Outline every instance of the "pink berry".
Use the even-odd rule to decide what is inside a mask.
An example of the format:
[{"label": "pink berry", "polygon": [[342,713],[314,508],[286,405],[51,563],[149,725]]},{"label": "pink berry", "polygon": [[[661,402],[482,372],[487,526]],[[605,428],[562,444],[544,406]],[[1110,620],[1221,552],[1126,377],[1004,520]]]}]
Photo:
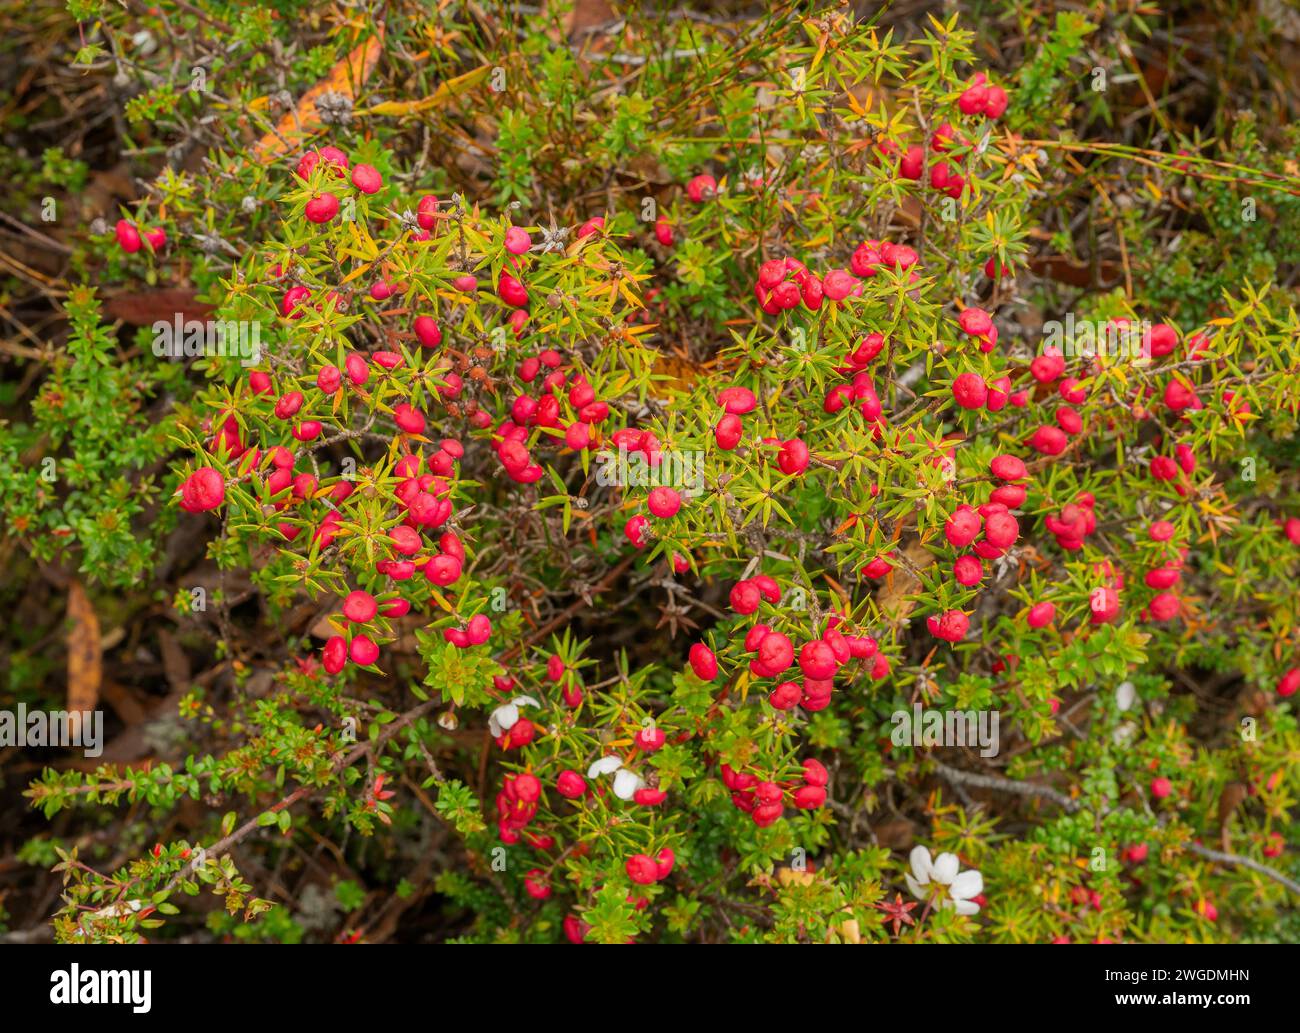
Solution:
[{"label": "pink berry", "polygon": [[434,348],[442,342],[442,333],[438,324],[432,317],[426,315],[417,317],[414,321],[413,328],[418,340],[423,347]]},{"label": "pink berry", "polygon": [[701,174],[692,178],[687,185],[687,195],[694,203],[701,203],[714,197],[717,190],[717,182],[711,175]]},{"label": "pink berry", "polygon": [[344,601],[342,609],[345,617],[353,623],[366,623],[373,619],[377,611],[377,604],[373,596],[363,591],[357,590],[350,593]]},{"label": "pink berry", "polygon": [[213,467],[199,467],[181,485],[180,490],[181,496],[180,507],[187,512],[194,513],[212,510],[221,505],[225,498],[225,482],[221,474]]},{"label": "pink berry", "polygon": [[521,228],[513,226],[506,230],[504,241],[505,250],[514,255],[521,255],[527,253],[531,246],[531,239],[528,233]]},{"label": "pink berry", "polygon": [[140,250],[142,243],[141,235],[135,226],[127,220],[119,220],[115,227],[115,235],[118,243],[122,250],[128,253],[134,253]]},{"label": "pink berry", "polygon": [[376,168],[367,164],[358,164],[352,170],[351,180],[354,187],[361,192],[368,195],[377,193],[383,186],[383,178]]},{"label": "pink berry", "polygon": [[712,681],[718,676],[718,666],[715,653],[702,643],[695,643],[689,651],[689,663],[696,677],[703,681]]},{"label": "pink berry", "polygon": [[966,587],[977,585],[983,576],[983,566],[977,557],[965,554],[954,562],[953,571],[955,580],[960,584]]},{"label": "pink berry", "polygon": [[1055,605],[1050,602],[1040,602],[1031,607],[1027,616],[1027,622],[1032,629],[1040,629],[1051,624],[1055,618]]},{"label": "pink berry", "polygon": [[424,230],[431,230],[435,225],[438,212],[438,198],[433,195],[424,195],[419,201],[417,207],[417,223]]},{"label": "pink berry", "polygon": [[305,215],[308,220],[317,224],[323,224],[329,222],[337,215],[339,208],[338,198],[333,193],[325,192],[308,201],[305,208]]},{"label": "pink berry", "polygon": [[680,510],[681,500],[679,493],[672,488],[661,486],[650,490],[648,501],[648,507],[652,515],[661,519],[671,518]]},{"label": "pink berry", "polygon": [[988,396],[988,390],[983,378],[976,374],[967,372],[959,375],[952,384],[952,392],[954,399],[961,407],[969,409],[978,409],[984,406]]},{"label": "pink berry", "polygon": [[346,640],[342,636],[336,635],[328,639],[322,651],[322,665],[327,673],[332,675],[341,672],[346,665],[348,649]]},{"label": "pink berry", "polygon": [[585,779],[576,771],[570,769],[561,772],[557,778],[556,789],[559,794],[568,799],[579,799],[587,793],[587,784]]},{"label": "pink berry", "polygon": [[379,655],[379,647],[367,636],[363,634],[353,637],[349,647],[349,655],[352,661],[360,666],[369,666],[377,660]]}]

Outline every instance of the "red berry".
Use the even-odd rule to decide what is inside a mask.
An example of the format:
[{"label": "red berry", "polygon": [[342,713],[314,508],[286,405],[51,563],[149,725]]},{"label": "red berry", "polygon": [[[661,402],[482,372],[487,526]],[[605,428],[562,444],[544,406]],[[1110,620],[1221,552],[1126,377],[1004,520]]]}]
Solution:
[{"label": "red berry", "polygon": [[810,454],[807,445],[799,439],[795,438],[784,442],[778,455],[778,466],[785,475],[797,475],[803,473],[810,461]]},{"label": "red berry", "polygon": [[624,528],[624,535],[631,544],[638,549],[643,549],[648,543],[646,532],[648,528],[648,519],[642,515],[635,515],[627,521]]},{"label": "red berry", "polygon": [[353,637],[349,647],[349,655],[352,661],[363,667],[373,664],[379,656],[379,647],[367,636],[363,634]]},{"label": "red berry", "polygon": [[954,563],[953,570],[955,580],[962,585],[968,587],[978,584],[983,575],[983,566],[976,556],[966,555],[958,558]]},{"label": "red berry", "polygon": [[695,643],[689,651],[689,662],[695,675],[702,681],[711,681],[717,677],[718,671],[718,666],[715,653],[702,643]]},{"label": "red berry", "polygon": [[999,455],[990,462],[990,471],[995,478],[1004,481],[1016,481],[1024,479],[1027,475],[1026,465],[1017,457],[1009,455]]},{"label": "red berry", "polygon": [[339,208],[338,198],[333,193],[325,192],[308,201],[305,208],[305,217],[313,223],[322,224],[329,222],[337,215]]},{"label": "red berry", "polygon": [[644,752],[654,752],[662,748],[666,741],[666,735],[662,730],[656,727],[649,727],[638,730],[634,737],[634,744],[636,748]]},{"label": "red berry", "polygon": [[957,642],[964,638],[969,626],[969,619],[963,612],[955,610],[949,610],[939,616],[930,616],[927,620],[927,627],[935,637],[945,641]]},{"label": "red berry", "polygon": [[732,589],[729,597],[732,610],[741,615],[748,615],[756,612],[762,599],[761,590],[750,580],[739,581]]},{"label": "red berry", "polygon": [[718,446],[725,451],[730,451],[738,445],[743,435],[743,426],[739,416],[732,414],[722,416],[715,429],[715,436]]},{"label": "red berry", "polygon": [[373,619],[377,611],[377,604],[373,596],[364,591],[357,590],[350,593],[344,601],[342,609],[345,617],[350,621],[356,623],[366,623]]},{"label": "red berry", "polygon": [[711,175],[701,174],[691,178],[686,187],[688,196],[693,202],[698,203],[711,199],[715,196],[717,189],[717,182]]},{"label": "red berry", "polygon": [[506,230],[504,241],[505,250],[514,255],[523,255],[531,248],[531,240],[529,234],[521,228],[513,226]]},{"label": "red berry", "polygon": [[969,308],[961,312],[958,320],[963,332],[971,336],[982,337],[989,333],[993,326],[992,320],[988,313],[979,308]]},{"label": "red berry", "polygon": [[718,403],[723,406],[728,414],[738,416],[751,412],[757,407],[757,399],[753,392],[747,388],[736,386],[723,389],[718,396]]},{"label": "red berry", "polygon": [[925,151],[920,145],[912,145],[906,150],[899,163],[899,177],[915,181],[920,179],[924,169]]},{"label": "red berry", "polygon": [[424,230],[430,230],[435,226],[438,209],[438,198],[433,195],[424,195],[419,201],[417,207],[417,223]]},{"label": "red berry", "polygon": [[812,758],[803,761],[804,780],[807,785],[821,787],[827,786],[829,782],[829,773],[821,762]]},{"label": "red berry", "polygon": [[423,347],[434,348],[442,342],[442,333],[434,317],[426,316],[418,316],[414,321],[413,328],[418,340]]},{"label": "red berry", "polygon": [[552,890],[550,886],[546,881],[545,873],[540,868],[532,868],[525,874],[524,881],[526,891],[533,899],[544,900],[551,896]]},{"label": "red berry", "polygon": [[383,187],[383,180],[381,174],[372,166],[365,164],[358,164],[353,168],[351,179],[353,186],[361,192],[368,195],[377,193]]},{"label": "red berry", "polygon": [[225,498],[225,482],[221,474],[213,467],[199,467],[180,486],[181,499],[180,507],[187,512],[196,513],[214,509],[221,505]]},{"label": "red berry", "polygon": [[418,435],[423,434],[426,427],[426,421],[424,415],[407,403],[400,403],[394,408],[393,417],[394,421],[398,428],[407,434]]},{"label": "red berry", "polygon": [[652,489],[649,495],[647,504],[652,515],[661,519],[667,519],[672,517],[680,510],[681,500],[679,493],[672,488],[661,486]]},{"label": "red berry", "polygon": [[569,799],[579,799],[587,793],[587,782],[576,770],[566,770],[561,772],[557,779],[556,790],[562,796]]},{"label": "red berry", "polygon": [[134,253],[140,250],[142,243],[141,235],[133,224],[126,220],[119,220],[115,226],[115,235],[118,243],[122,250],[128,253]]},{"label": "red berry", "polygon": [[983,378],[976,374],[967,372],[959,375],[952,384],[952,394],[958,405],[968,409],[977,409],[983,407],[988,397],[988,390]]},{"label": "red berry", "polygon": [[799,665],[806,678],[817,680],[827,680],[832,678],[838,670],[839,665],[830,646],[825,641],[811,641],[802,646],[799,653]]},{"label": "red berry", "polygon": [[977,511],[968,505],[961,505],[953,513],[945,523],[945,536],[949,544],[957,548],[963,548],[973,542],[980,532],[982,524],[981,518]]},{"label": "red berry", "polygon": [[1029,439],[1029,445],[1042,454],[1052,456],[1058,455],[1065,451],[1068,444],[1068,439],[1065,433],[1058,428],[1044,425],[1039,427]]},{"label": "red berry", "polygon": [[1055,605],[1050,602],[1040,602],[1031,607],[1027,616],[1027,622],[1032,629],[1039,629],[1051,624],[1055,617]]},{"label": "red berry", "polygon": [[651,885],[659,880],[658,867],[654,859],[644,854],[636,854],[627,859],[625,866],[626,873],[633,883],[640,885]]}]

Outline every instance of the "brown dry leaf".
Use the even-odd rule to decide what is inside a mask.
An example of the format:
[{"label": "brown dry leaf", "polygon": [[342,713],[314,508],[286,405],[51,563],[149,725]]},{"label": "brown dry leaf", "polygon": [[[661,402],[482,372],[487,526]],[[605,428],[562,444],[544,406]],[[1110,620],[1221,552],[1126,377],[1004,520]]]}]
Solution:
[{"label": "brown dry leaf", "polygon": [[1087,287],[1114,284],[1122,275],[1121,265],[1112,261],[1100,261],[1097,266],[1098,284],[1093,284],[1093,270],[1090,264],[1079,264],[1064,256],[1032,257],[1028,263],[1031,270],[1037,275],[1075,287]]},{"label": "brown dry leaf", "polygon": [[903,225],[914,229],[920,227],[922,219],[922,211],[920,201],[909,195],[903,199],[896,213],[896,217]]},{"label": "brown dry leaf", "polygon": [[877,842],[880,846],[895,850],[903,851],[910,850],[915,840],[916,825],[910,820],[901,817],[888,819],[873,827]]},{"label": "brown dry leaf", "polygon": [[[916,591],[920,583],[911,573],[900,564],[895,569],[876,597],[877,604],[886,617],[895,622],[901,621],[906,618],[916,603],[905,598]],[[902,550],[902,554],[916,569],[924,569],[935,562],[935,556],[917,540]]]},{"label": "brown dry leaf", "polygon": [[67,610],[67,634],[66,641],[68,653],[67,682],[67,708],[74,716],[72,722],[79,722],[79,712],[94,710],[99,699],[102,676],[102,653],[99,621],[92,604],[81,583],[73,579],[69,586]]},{"label": "brown dry leaf", "polygon": [[325,93],[336,92],[355,100],[358,91],[370,75],[383,51],[384,26],[379,22],[375,34],[354,49],[333,67],[327,76],[302,95],[294,111],[282,117],[276,127],[276,131],[263,136],[256,146],[254,154],[261,160],[283,154],[322,123],[316,105],[317,99]]},{"label": "brown dry leaf", "polygon": [[672,391],[689,392],[693,385],[700,371],[698,365],[676,354],[661,354],[653,360],[652,375],[668,379],[655,382],[655,391],[667,393]]},{"label": "brown dry leaf", "polygon": [[114,710],[125,725],[130,727],[141,723],[148,719],[148,710],[136,697],[132,689],[110,680],[104,683],[102,690],[102,697]]},{"label": "brown dry leaf", "polygon": [[191,667],[189,659],[175,636],[165,629],[160,629],[158,637],[164,672],[169,685],[173,691],[183,692],[189,689],[191,678]]},{"label": "brown dry leaf", "polygon": [[610,22],[615,18],[614,8],[607,0],[576,0],[566,22],[566,30],[569,36],[587,29]]},{"label": "brown dry leaf", "polygon": [[119,293],[107,299],[105,305],[106,311],[111,317],[135,326],[149,326],[159,321],[173,321],[179,313],[183,321],[193,320],[206,321],[215,310],[215,306],[197,301],[197,291],[186,288],[161,288],[141,291]]}]

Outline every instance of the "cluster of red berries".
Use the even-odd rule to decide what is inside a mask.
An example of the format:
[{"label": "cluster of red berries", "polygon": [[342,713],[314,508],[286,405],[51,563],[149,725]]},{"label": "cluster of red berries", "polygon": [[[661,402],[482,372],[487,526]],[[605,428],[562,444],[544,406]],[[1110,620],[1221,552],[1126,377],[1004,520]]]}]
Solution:
[{"label": "cluster of red berries", "polygon": [[[298,164],[296,173],[300,179],[308,182],[318,167],[324,169],[327,175],[334,179],[348,178],[349,162],[347,155],[337,147],[327,146],[303,155]],[[338,196],[330,190],[319,190],[306,202],[304,214],[309,221],[318,224],[325,224],[333,220],[341,209]],[[358,164],[351,168],[350,182],[353,188],[363,195],[373,195],[383,188],[382,176],[375,167],[365,164]]]},{"label": "cluster of red berries", "polygon": [[[496,796],[495,803],[498,819],[498,829],[501,841],[507,845],[514,845],[520,841],[521,834],[536,816],[542,793],[542,783],[535,775],[526,772],[505,775],[501,789]],[[541,837],[529,836],[529,844],[544,850],[552,837]]]},{"label": "cluster of red berries", "polygon": [[1077,551],[1082,549],[1085,539],[1093,533],[1096,527],[1095,498],[1091,492],[1078,492],[1073,501],[1062,506],[1058,514],[1048,514],[1043,518],[1046,529],[1055,536],[1058,547],[1067,551]]},{"label": "cluster of red berries", "polygon": [[918,254],[910,247],[871,239],[860,245],[851,256],[850,269],[834,269],[819,277],[808,270],[803,263],[792,257],[767,260],[760,266],[754,292],[761,308],[767,315],[774,315],[803,306],[811,311],[819,310],[824,300],[840,302],[850,297],[862,297],[865,279],[873,278],[882,269],[909,270],[909,283],[916,283],[920,277],[912,268],[918,260]]},{"label": "cluster of red berries", "polygon": [[750,772],[737,772],[725,763],[721,765],[721,777],[724,785],[731,791],[733,806],[750,815],[757,827],[768,827],[783,817],[787,798],[794,807],[806,810],[819,809],[826,801],[829,775],[823,764],[813,758],[803,762],[801,779],[780,782],[761,779]]},{"label": "cluster of red berries", "polygon": [[[343,670],[349,660],[361,667],[369,667],[378,660],[380,649],[368,633],[352,631],[350,636],[336,635],[329,637],[322,650],[322,666],[327,673],[334,675]],[[365,591],[357,590],[350,593],[344,600],[342,613],[351,630],[351,626],[369,626],[382,611],[383,617],[394,618],[409,612],[410,605],[408,601],[399,597],[386,598],[381,612],[379,600]]]},{"label": "cluster of red berries", "polygon": [[123,219],[115,223],[115,236],[120,249],[129,254],[137,252],[146,245],[155,253],[159,252],[166,246],[167,238],[165,230],[159,226],[142,231],[133,222]]},{"label": "cluster of red berries", "polygon": [[651,885],[664,879],[672,872],[675,864],[675,854],[671,847],[664,847],[653,858],[646,854],[635,854],[629,857],[625,864],[625,870],[630,880],[637,885]]},{"label": "cluster of red berries", "polygon": [[1196,457],[1191,447],[1183,443],[1175,445],[1175,455],[1171,457],[1166,455],[1158,455],[1153,457],[1150,463],[1150,472],[1155,481],[1170,482],[1179,496],[1187,496],[1190,490],[1189,476],[1197,469]]}]

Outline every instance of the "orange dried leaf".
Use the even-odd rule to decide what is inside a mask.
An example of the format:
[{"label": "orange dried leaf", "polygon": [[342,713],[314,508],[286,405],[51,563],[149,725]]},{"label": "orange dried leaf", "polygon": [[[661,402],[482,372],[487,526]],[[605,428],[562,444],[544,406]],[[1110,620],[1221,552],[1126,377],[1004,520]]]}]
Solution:
[{"label": "orange dried leaf", "polygon": [[354,100],[360,88],[369,77],[383,51],[383,28],[381,23],[374,35],[355,48],[332,68],[327,76],[302,95],[294,111],[281,118],[274,132],[266,134],[257,144],[254,152],[258,158],[264,159],[285,153],[322,124],[315,102],[323,95],[332,92],[340,93]]}]

